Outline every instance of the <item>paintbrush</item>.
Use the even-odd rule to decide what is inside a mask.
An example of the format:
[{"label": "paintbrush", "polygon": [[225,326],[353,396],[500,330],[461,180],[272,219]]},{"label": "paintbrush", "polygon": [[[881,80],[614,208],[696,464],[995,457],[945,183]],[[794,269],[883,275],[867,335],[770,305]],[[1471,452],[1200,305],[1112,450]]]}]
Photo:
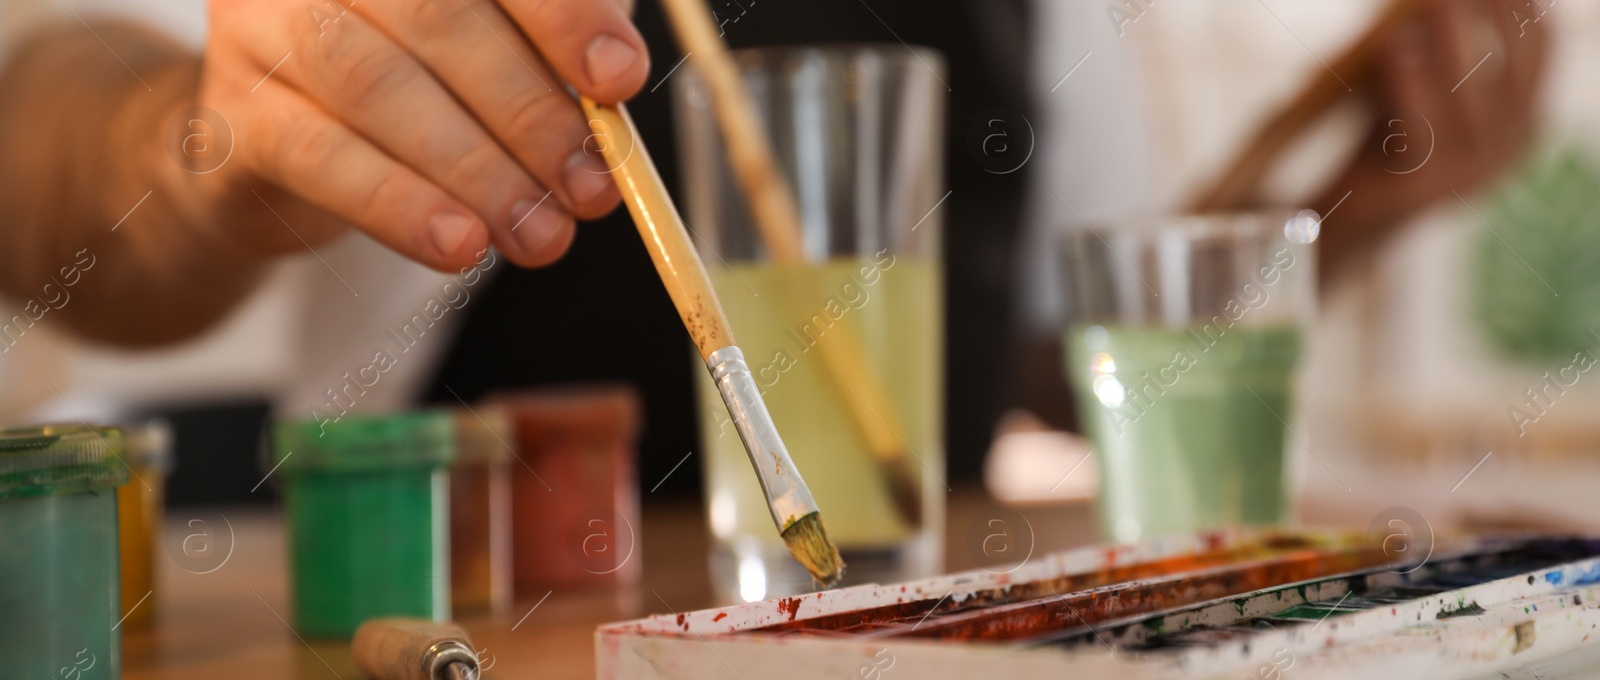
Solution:
[{"label": "paintbrush", "polygon": [[[776,163],[750,95],[745,88],[733,58],[713,22],[711,10],[704,0],[661,0],[683,51],[695,55],[695,65],[706,82],[730,163],[746,197],[752,217],[772,262],[780,266],[806,264],[801,239],[801,220],[796,203]],[[896,408],[879,382],[873,379],[859,341],[846,333],[817,343],[830,379],[887,485],[893,504],[902,518],[913,528],[920,526],[922,514],[920,475],[908,454]],[[795,299],[800,292],[790,285],[786,291],[792,309],[803,308]]]},{"label": "paintbrush", "polygon": [[826,534],[817,505],[789,455],[772,420],[684,224],[623,105],[599,105],[585,97],[579,97],[591,129],[660,276],[684,324],[708,368],[756,472],[774,520],[789,551],[821,585],[830,586],[837,582],[845,567],[837,549]]},{"label": "paintbrush", "polygon": [[1368,89],[1378,75],[1376,68],[1383,49],[1391,34],[1420,14],[1427,4],[1419,0],[1393,0],[1374,20],[1366,31],[1324,69],[1316,72],[1289,101],[1261,126],[1212,182],[1189,199],[1187,209],[1191,213],[1222,212],[1241,209],[1252,202],[1261,183],[1277,158],[1334,106],[1360,91]]}]

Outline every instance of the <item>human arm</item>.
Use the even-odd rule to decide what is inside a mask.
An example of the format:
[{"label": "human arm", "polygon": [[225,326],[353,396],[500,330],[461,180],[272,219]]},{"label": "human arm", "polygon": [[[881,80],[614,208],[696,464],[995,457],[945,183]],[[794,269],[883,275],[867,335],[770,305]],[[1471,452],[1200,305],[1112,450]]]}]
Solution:
[{"label": "human arm", "polygon": [[49,313],[81,335],[118,345],[155,345],[190,336],[215,322],[252,290],[273,259],[314,249],[353,226],[408,257],[444,272],[470,267],[491,243],[523,267],[547,264],[562,255],[574,236],[574,219],[598,217],[619,200],[600,158],[582,152],[589,129],[563,82],[601,101],[619,101],[640,89],[649,61],[622,0],[508,0],[504,3],[373,0],[359,3],[213,0],[204,59],[151,31],[124,23],[92,20],[45,29],[16,47],[0,80],[0,293],[29,300],[86,251],[95,264],[71,288],[72,300]]}]

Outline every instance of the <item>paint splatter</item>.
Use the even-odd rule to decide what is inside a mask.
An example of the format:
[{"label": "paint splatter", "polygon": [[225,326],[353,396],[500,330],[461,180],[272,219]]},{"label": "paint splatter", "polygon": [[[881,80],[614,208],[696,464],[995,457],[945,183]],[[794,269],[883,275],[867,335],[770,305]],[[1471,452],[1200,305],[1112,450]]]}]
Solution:
[{"label": "paint splatter", "polygon": [[792,597],[783,599],[778,601],[777,606],[779,613],[787,615],[789,621],[794,621],[797,615],[800,604],[802,600],[797,597]]},{"label": "paint splatter", "polygon": [[1441,610],[1436,618],[1442,620],[1462,616],[1478,616],[1487,612],[1475,602],[1470,602],[1451,610]]},{"label": "paint splatter", "polygon": [[1594,564],[1584,571],[1578,574],[1573,580],[1572,585],[1577,586],[1589,585],[1597,583],[1600,583],[1600,564]]}]

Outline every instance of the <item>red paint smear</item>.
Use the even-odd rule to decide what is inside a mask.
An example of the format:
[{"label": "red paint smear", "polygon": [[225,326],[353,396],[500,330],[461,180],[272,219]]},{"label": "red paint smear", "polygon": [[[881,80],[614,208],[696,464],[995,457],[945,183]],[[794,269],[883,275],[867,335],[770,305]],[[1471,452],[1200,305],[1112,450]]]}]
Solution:
[{"label": "red paint smear", "polygon": [[686,614],[678,614],[676,618],[676,623],[686,631],[690,628],[686,622]]},{"label": "red paint smear", "polygon": [[950,613],[895,635],[936,638],[1001,640],[1033,637],[1052,631],[1138,615],[1251,592],[1275,585],[1316,579],[1383,564],[1390,559],[1374,547],[1347,551],[1301,550],[1273,558],[1233,564],[1225,568],[1118,583],[1102,588],[994,606],[978,611]]},{"label": "red paint smear", "polygon": [[780,613],[787,613],[789,621],[794,621],[797,615],[800,604],[803,599],[796,597],[784,598],[777,603],[777,608]]},{"label": "red paint smear", "polygon": [[717,622],[723,620],[727,615],[726,611],[718,614],[713,618],[713,622]]},{"label": "red paint smear", "polygon": [[[789,632],[808,635],[869,634],[904,635],[920,621],[915,637],[922,637],[947,619],[952,626],[931,637],[978,638],[1002,638],[1025,629],[1043,624],[1053,629],[1078,623],[1076,613],[1052,623],[1046,613],[1034,622],[1020,610],[1037,610],[1038,600],[1053,601],[1065,594],[1146,579],[1165,581],[1172,576],[1226,566],[1234,568],[1229,578],[1216,579],[1209,589],[1222,594],[1244,590],[1259,581],[1265,587],[1278,582],[1299,581],[1289,574],[1322,573],[1331,565],[1354,566],[1374,559],[1360,550],[1323,544],[1292,534],[1276,534],[1255,541],[1210,552],[1198,552],[1074,574],[974,592],[960,602],[947,598],[922,598],[861,610],[843,611],[800,621],[784,602],[779,603],[779,611],[789,614],[789,621],[746,631],[780,635]],[[1137,602],[1118,602],[1118,597],[1075,598],[1074,607],[1092,622],[1187,599],[1181,590],[1169,586],[1138,590]],[[1115,563],[1129,547],[1106,547],[1100,557]],[[1019,616],[1010,623],[991,628],[997,613],[1000,619]],[[1122,588],[1122,598],[1133,594]],[[974,618],[990,620],[980,625]],[[1225,534],[1215,533],[1220,542]],[[1060,606],[1045,606],[1046,611]]]}]

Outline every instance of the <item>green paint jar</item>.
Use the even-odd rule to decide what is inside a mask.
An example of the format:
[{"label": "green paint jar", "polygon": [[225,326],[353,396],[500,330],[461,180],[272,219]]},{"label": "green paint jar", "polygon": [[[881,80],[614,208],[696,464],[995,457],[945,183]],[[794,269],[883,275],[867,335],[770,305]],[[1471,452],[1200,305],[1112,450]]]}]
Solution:
[{"label": "green paint jar", "polygon": [[59,680],[114,680],[120,676],[120,609],[116,487],[129,479],[129,471],[121,459],[124,438],[119,430],[72,425],[0,429],[0,569],[0,655],[7,677]]},{"label": "green paint jar", "polygon": [[448,412],[419,412],[378,416],[347,416],[337,422],[299,421],[275,425],[272,462],[283,479],[285,519],[290,561],[292,619],[295,630],[306,637],[349,637],[367,618],[401,615],[444,621],[449,619],[447,467],[455,455],[455,427]]}]

